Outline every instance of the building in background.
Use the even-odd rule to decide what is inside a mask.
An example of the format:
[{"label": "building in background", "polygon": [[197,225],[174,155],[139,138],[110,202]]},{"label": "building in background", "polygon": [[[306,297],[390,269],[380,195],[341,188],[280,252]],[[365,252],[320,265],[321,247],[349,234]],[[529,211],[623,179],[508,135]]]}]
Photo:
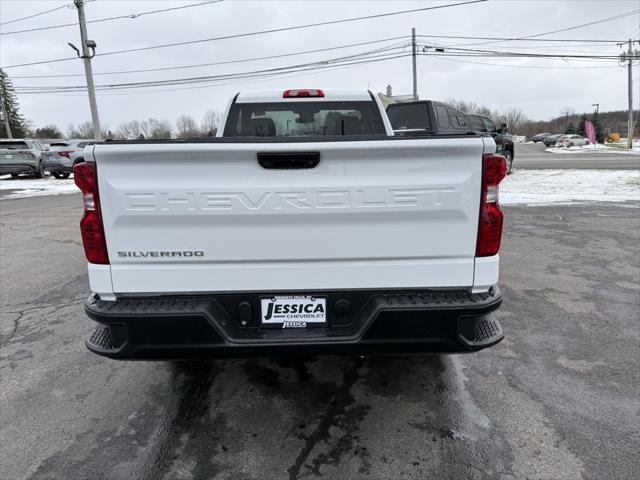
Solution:
[{"label": "building in background", "polygon": [[413,97],[411,94],[405,95],[398,95],[394,96],[392,93],[392,86],[387,84],[386,91],[384,94],[379,91],[378,95],[382,103],[385,108],[391,103],[406,102],[413,101]]}]

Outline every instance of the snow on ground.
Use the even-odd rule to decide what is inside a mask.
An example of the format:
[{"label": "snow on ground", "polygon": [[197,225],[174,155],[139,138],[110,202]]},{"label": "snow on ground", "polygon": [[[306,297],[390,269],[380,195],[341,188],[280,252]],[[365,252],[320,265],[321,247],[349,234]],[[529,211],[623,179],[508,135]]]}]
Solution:
[{"label": "snow on ground", "polygon": [[579,146],[567,147],[555,147],[547,148],[545,152],[565,154],[586,153],[611,153],[629,155],[640,155],[640,144],[634,141],[632,150],[626,149],[626,142],[624,145],[619,142],[612,144],[600,144]]},{"label": "snow on ground", "polygon": [[74,183],[74,179],[64,179],[58,180],[51,176],[40,179],[36,179],[25,177],[21,177],[14,179],[9,175],[0,176],[0,193],[4,199],[32,197],[36,196],[78,193],[79,189]]},{"label": "snow on ground", "polygon": [[579,203],[589,201],[597,201],[620,202],[632,200],[640,200],[640,171],[634,170],[557,170],[545,169],[543,170],[516,170],[500,184],[500,203],[504,205],[525,204],[536,205],[558,203]]},{"label": "snow on ground", "polygon": [[[632,200],[640,200],[640,171],[592,170],[554,170],[550,169],[534,170],[516,170],[500,184],[500,202],[505,205],[514,204],[529,204],[534,205],[558,203],[577,203],[589,201],[599,201],[620,202]],[[0,176],[0,193],[6,199],[74,193],[80,192],[71,179],[57,180],[52,177],[37,179],[24,178],[12,179],[8,176]]]}]

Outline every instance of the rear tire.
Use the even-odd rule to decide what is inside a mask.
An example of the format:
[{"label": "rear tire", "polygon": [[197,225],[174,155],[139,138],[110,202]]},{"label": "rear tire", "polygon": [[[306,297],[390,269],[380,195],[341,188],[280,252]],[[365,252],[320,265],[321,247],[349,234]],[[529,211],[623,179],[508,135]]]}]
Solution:
[{"label": "rear tire", "polygon": [[16,173],[12,173],[11,176],[13,178],[18,178],[19,176],[20,175]]},{"label": "rear tire", "polygon": [[55,172],[51,174],[57,179],[66,179],[70,176],[70,172]]},{"label": "rear tire", "polygon": [[39,179],[43,178],[44,174],[43,167],[42,169],[42,165],[41,161],[38,165],[37,170],[33,173],[33,177],[37,179]]},{"label": "rear tire", "polygon": [[503,153],[506,159],[507,169],[507,173],[508,175],[512,173],[513,155],[512,151],[507,150]]}]

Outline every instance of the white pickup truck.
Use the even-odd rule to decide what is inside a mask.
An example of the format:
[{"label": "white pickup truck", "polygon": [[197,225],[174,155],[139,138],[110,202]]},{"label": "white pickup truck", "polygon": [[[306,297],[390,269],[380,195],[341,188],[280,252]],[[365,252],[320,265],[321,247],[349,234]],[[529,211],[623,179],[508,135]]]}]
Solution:
[{"label": "white pickup truck", "polygon": [[416,136],[395,135],[379,99],[367,91],[296,90],[238,93],[229,104],[217,138],[151,141],[105,141],[85,149],[85,162],[75,166],[74,177],[83,194],[85,212],[80,224],[92,292],[85,305],[86,313],[99,325],[86,341],[90,351],[118,359],[147,358],[241,357],[254,355],[398,352],[460,352],[480,350],[502,340],[503,331],[492,313],[503,301],[497,282],[503,216],[498,203],[498,185],[506,173],[505,158],[496,154],[493,139],[469,132]]}]

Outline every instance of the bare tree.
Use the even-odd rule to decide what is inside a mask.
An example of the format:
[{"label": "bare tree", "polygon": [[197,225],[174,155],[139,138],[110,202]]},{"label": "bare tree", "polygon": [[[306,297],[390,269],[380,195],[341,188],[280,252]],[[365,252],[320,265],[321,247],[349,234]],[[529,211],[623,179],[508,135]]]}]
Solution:
[{"label": "bare tree", "polygon": [[137,120],[133,120],[124,123],[119,126],[117,132],[117,137],[125,139],[137,139],[142,132],[141,122]]},{"label": "bare tree", "polygon": [[166,139],[171,138],[172,131],[172,127],[171,123],[167,120],[162,120],[154,118],[150,118],[142,123],[146,138],[157,139],[165,138]]},{"label": "bare tree", "polygon": [[560,111],[561,116],[562,116],[566,117],[575,115],[575,111],[573,107],[569,105],[566,105],[562,107]]},{"label": "bare tree", "polygon": [[474,102],[457,99],[453,97],[448,97],[443,101],[457,109],[462,111],[466,113],[476,113],[480,107]]},{"label": "bare tree", "polygon": [[570,121],[570,117],[574,117],[575,115],[575,111],[572,106],[568,105],[566,105],[562,107],[560,111],[561,117],[564,117],[564,129],[568,128],[568,125]]},{"label": "bare tree", "polygon": [[522,109],[518,108],[510,108],[505,110],[501,117],[508,126],[511,131],[517,132],[523,125],[527,120]]},{"label": "bare tree", "polygon": [[196,121],[191,116],[187,115],[181,115],[176,121],[176,134],[177,138],[184,138],[195,137],[199,136],[199,132]]},{"label": "bare tree", "polygon": [[154,118],[150,118],[146,120],[131,120],[120,125],[117,132],[117,137],[125,139],[141,139],[140,135],[147,139],[171,138],[172,128],[171,123],[166,120],[162,120]]},{"label": "bare tree", "polygon": [[457,109],[462,111],[466,113],[476,113],[480,114],[485,115],[492,119],[497,118],[500,116],[498,112],[493,110],[488,107],[478,104],[472,101],[461,100],[453,97],[448,97],[443,101]]},{"label": "bare tree", "polygon": [[[93,126],[90,121],[86,121],[81,123],[76,126],[73,124],[69,124],[67,128],[67,135],[69,138],[86,139],[94,139]],[[104,126],[102,132],[105,137],[107,134],[107,126]]]},{"label": "bare tree", "polygon": [[215,136],[219,127],[221,118],[221,113],[215,110],[211,109],[204,114],[201,124],[201,130],[203,135],[208,136]]}]

